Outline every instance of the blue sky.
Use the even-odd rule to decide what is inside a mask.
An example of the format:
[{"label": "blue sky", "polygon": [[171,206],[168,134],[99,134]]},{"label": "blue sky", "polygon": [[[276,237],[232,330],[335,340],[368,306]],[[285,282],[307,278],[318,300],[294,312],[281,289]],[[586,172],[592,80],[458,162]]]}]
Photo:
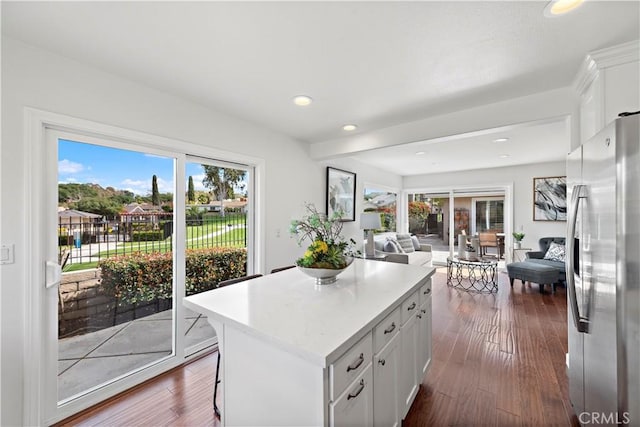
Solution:
[{"label": "blue sky", "polygon": [[[158,179],[158,187],[160,192],[174,192],[173,165],[173,159],[138,152],[64,140],[59,140],[58,151],[58,183],[95,183],[105,188],[109,186],[121,190],[128,190],[139,195],[147,195],[151,193],[152,175],[156,175]],[[193,176],[195,190],[205,190],[201,179],[205,176],[202,168],[199,164],[187,163],[187,176]]]}]

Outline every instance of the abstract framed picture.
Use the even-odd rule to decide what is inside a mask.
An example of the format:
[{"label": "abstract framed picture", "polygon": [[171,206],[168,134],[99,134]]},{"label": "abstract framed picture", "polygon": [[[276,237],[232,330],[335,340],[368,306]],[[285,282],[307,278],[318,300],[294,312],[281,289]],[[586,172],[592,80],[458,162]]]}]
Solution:
[{"label": "abstract framed picture", "polygon": [[534,204],[533,221],[566,221],[567,210],[566,195],[566,176],[552,177],[533,178],[533,198]]},{"label": "abstract framed picture", "polygon": [[326,199],[327,214],[330,218],[336,212],[340,212],[340,220],[345,222],[350,221],[355,221],[355,202],[356,180],[356,174],[351,172],[346,171],[330,167],[327,167],[327,176]]}]

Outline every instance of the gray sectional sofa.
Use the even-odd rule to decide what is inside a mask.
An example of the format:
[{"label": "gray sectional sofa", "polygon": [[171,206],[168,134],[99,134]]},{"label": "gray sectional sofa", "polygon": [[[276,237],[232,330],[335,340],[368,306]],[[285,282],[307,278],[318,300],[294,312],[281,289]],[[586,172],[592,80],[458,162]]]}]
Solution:
[{"label": "gray sectional sofa", "polygon": [[397,242],[399,238],[406,238],[410,234],[394,233],[381,233],[375,235],[374,239],[375,255],[382,255],[386,256],[386,261],[407,264],[418,265],[428,267],[432,267],[432,249],[431,245],[418,243],[417,238],[413,239],[417,243],[413,245],[413,250],[404,250],[400,251],[391,249],[393,245],[387,243],[390,239]]}]

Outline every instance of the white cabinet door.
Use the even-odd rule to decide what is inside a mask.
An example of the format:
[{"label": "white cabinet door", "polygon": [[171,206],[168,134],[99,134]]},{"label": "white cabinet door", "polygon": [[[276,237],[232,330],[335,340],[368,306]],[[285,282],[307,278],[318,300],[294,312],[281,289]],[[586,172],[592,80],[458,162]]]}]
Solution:
[{"label": "white cabinet door", "polygon": [[423,303],[417,316],[418,318],[418,367],[417,372],[418,376],[417,381],[419,385],[422,382],[427,372],[431,362],[432,338],[432,324],[431,299],[429,298]]},{"label": "white cabinet door", "polygon": [[373,363],[374,399],[374,426],[379,427],[398,427],[400,424],[400,420],[398,408],[398,377],[400,362],[399,358],[400,354],[400,333],[396,332],[394,336],[379,353],[374,356]]},{"label": "white cabinet door", "polygon": [[353,383],[349,385],[341,396],[330,405],[330,425],[334,427],[362,427],[373,426],[373,392],[372,369],[370,361],[368,366],[357,379]]},{"label": "white cabinet door", "polygon": [[418,327],[417,318],[414,313],[401,328],[401,339],[399,387],[399,409],[402,419],[404,419],[409,410],[414,398],[418,391],[417,374],[417,349]]}]

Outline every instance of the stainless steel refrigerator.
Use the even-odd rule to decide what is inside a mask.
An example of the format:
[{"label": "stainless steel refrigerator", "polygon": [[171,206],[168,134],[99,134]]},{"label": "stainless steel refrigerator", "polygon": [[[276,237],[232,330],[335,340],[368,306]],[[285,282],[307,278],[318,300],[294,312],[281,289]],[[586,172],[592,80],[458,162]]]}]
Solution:
[{"label": "stainless steel refrigerator", "polygon": [[569,345],[569,389],[571,402],[581,425],[607,425],[624,424],[640,426],[640,243],[640,114],[617,119],[595,136],[569,155],[567,164],[568,236],[566,247],[568,325]]}]

